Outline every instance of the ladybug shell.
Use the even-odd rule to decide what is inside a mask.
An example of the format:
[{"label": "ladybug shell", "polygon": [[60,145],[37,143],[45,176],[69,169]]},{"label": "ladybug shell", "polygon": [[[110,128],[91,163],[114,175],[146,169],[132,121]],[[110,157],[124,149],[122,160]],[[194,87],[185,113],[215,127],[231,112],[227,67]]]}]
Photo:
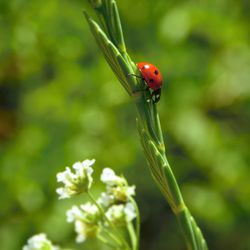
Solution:
[{"label": "ladybug shell", "polygon": [[140,62],[136,64],[149,88],[153,90],[157,90],[161,88],[163,79],[162,80],[162,76],[158,68],[152,64],[147,62]]}]

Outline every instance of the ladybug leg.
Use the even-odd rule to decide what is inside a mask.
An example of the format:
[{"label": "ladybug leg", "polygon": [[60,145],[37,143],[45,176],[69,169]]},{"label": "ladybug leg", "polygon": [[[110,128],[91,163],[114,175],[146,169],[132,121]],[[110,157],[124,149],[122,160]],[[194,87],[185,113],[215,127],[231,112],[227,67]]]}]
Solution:
[{"label": "ladybug leg", "polygon": [[161,88],[158,89],[153,91],[151,97],[153,101],[153,103],[155,103],[159,102],[161,95]]},{"label": "ladybug leg", "polygon": [[[127,74],[127,76],[134,76],[141,79],[145,81],[145,79],[141,76],[140,76],[133,74]],[[149,88],[145,83],[145,88],[141,91],[145,91],[149,90]]]},{"label": "ladybug leg", "polygon": [[[139,92],[143,92],[148,91],[150,92],[150,90],[149,86],[145,84],[143,89],[141,90],[133,91],[133,94],[135,94]],[[155,101],[156,100],[155,102],[153,98],[152,98],[154,95],[155,97],[154,92],[158,92],[156,91],[160,92],[160,90],[157,90],[155,91],[151,94],[151,100],[153,99],[154,104],[155,103],[159,101],[159,97],[158,100],[156,96]],[[134,76],[141,79],[145,81],[145,79],[141,76],[140,76],[133,74],[127,74],[127,76]],[[147,99],[148,102],[150,102],[150,99]]]},{"label": "ladybug leg", "polygon": [[141,76],[140,76],[133,74],[129,73],[131,74],[127,74],[127,76],[134,76],[141,79],[145,79]]}]

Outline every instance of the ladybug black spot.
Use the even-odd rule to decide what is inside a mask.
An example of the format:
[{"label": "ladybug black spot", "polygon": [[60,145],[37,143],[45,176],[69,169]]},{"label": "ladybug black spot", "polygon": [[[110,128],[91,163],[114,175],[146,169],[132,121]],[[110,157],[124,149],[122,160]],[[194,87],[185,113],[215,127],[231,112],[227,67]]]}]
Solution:
[{"label": "ladybug black spot", "polygon": [[154,82],[154,79],[150,79],[149,82],[152,83]]},{"label": "ladybug black spot", "polygon": [[158,75],[159,71],[158,73],[158,70],[156,70],[154,71],[155,75]]}]

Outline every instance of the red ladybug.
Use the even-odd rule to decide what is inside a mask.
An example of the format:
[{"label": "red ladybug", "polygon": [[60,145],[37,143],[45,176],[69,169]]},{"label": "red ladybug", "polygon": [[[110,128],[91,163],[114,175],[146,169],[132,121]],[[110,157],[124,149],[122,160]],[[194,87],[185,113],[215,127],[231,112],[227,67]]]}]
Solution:
[{"label": "red ladybug", "polygon": [[163,82],[162,76],[158,68],[152,64],[147,62],[140,62],[136,64],[138,68],[141,73],[142,77],[139,78],[141,78],[145,81],[148,88],[152,90],[152,99],[154,103],[156,103],[160,100],[161,92],[162,81]]},{"label": "red ladybug", "polygon": [[157,90],[161,88],[163,79],[162,80],[162,76],[158,68],[152,64],[145,62],[140,62],[136,64],[141,73],[143,78],[147,84],[149,88],[153,90]]}]

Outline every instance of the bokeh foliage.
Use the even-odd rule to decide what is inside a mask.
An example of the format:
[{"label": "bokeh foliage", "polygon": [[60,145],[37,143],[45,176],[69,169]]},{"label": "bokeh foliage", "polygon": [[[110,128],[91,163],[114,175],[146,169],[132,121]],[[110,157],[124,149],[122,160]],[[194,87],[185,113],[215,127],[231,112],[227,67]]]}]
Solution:
[{"label": "bokeh foliage", "polygon": [[[82,14],[82,8],[88,8],[86,1],[43,1],[1,0],[0,5],[0,180],[1,185],[0,230],[1,249],[10,250],[20,249],[30,235],[45,231],[54,242],[70,247],[74,246],[74,235],[72,225],[66,224],[64,212],[72,205],[71,201],[58,201],[55,192],[56,187],[55,174],[66,166],[86,158],[97,158],[96,178],[104,166],[112,167],[118,172],[123,172],[129,181],[137,186],[137,198],[142,212],[142,249],[184,249],[184,243],[175,220],[150,177],[138,138],[135,123],[135,112],[129,99],[106,64],[91,35]],[[187,204],[203,230],[211,249],[250,249],[250,185],[249,152],[250,126],[250,25],[250,1],[206,0],[196,1],[156,0],[126,1],[118,0],[128,50],[135,61],[149,61],[157,65],[164,75],[165,83],[159,107],[170,162],[179,181]],[[94,240],[86,243],[86,249],[103,249]],[[96,180],[96,192],[100,187]],[[81,197],[75,202],[83,202]]]}]

